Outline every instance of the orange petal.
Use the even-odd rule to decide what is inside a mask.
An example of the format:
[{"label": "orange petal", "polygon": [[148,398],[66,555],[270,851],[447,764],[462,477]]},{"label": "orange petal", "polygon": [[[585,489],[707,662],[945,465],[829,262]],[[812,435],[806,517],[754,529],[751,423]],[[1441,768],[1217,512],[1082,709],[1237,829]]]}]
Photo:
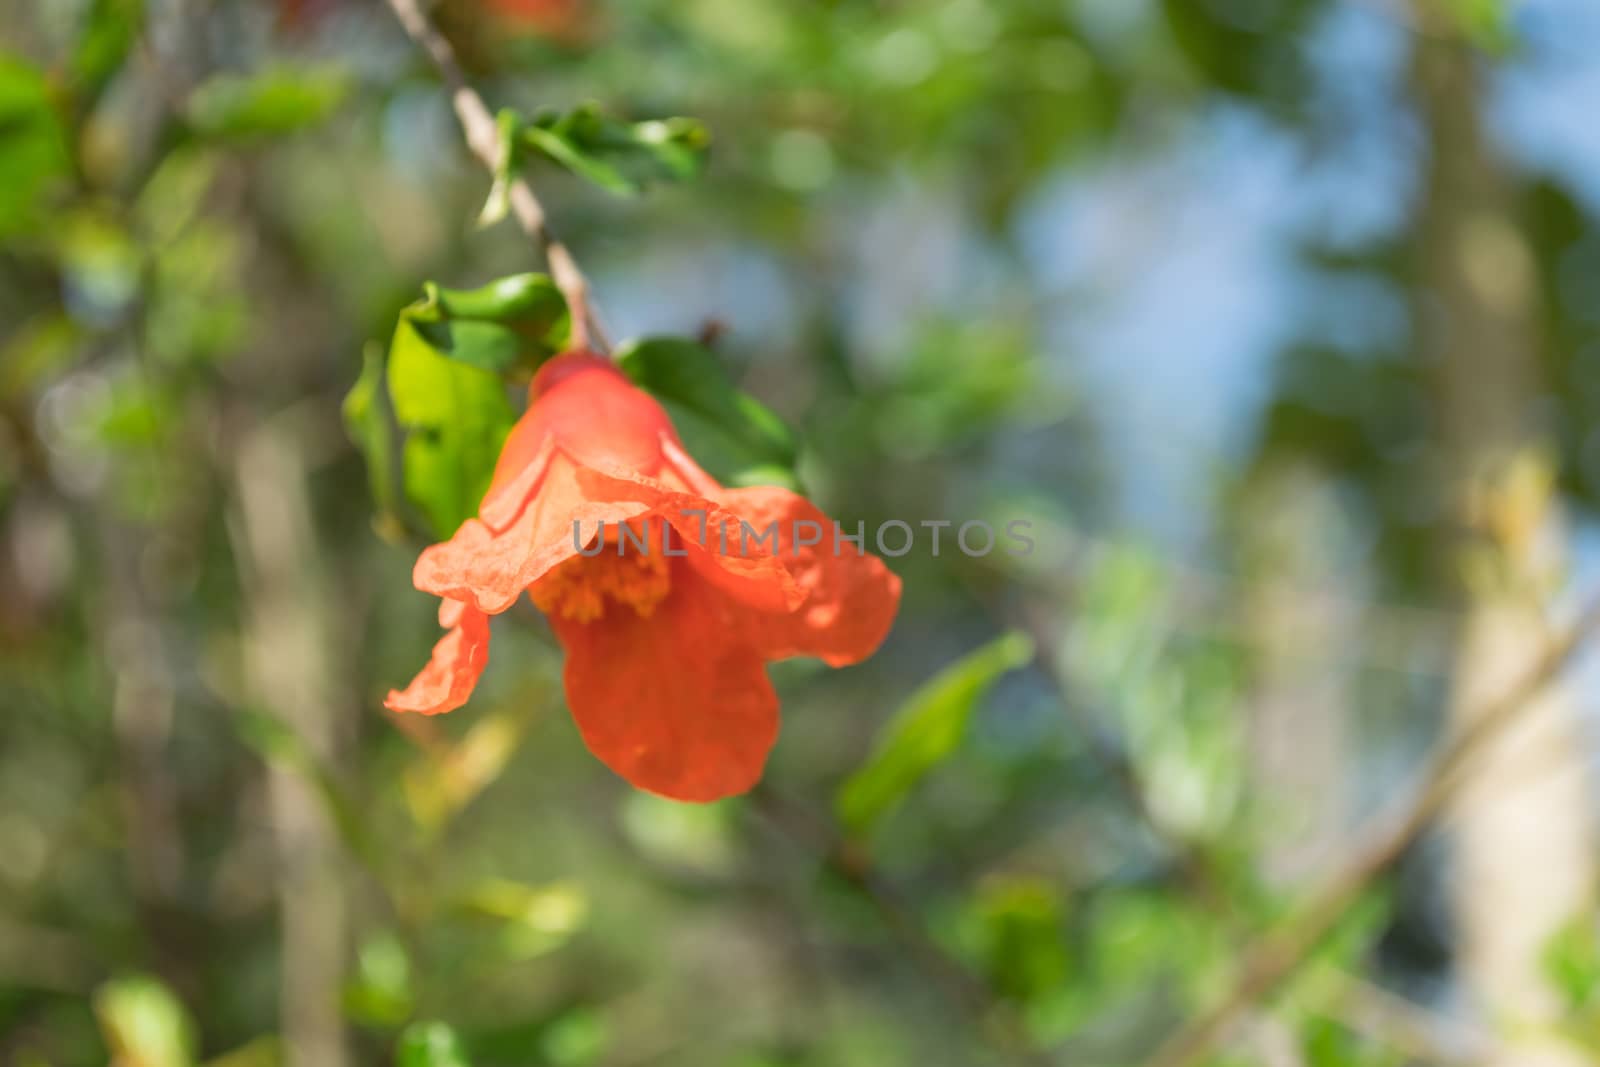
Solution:
[{"label": "orange petal", "polygon": [[612,463],[651,475],[659,473],[663,465],[660,441],[676,437],[668,414],[651,395],[633,384],[611,360],[586,352],[567,352],[546,363],[537,374],[530,390],[531,403],[524,420],[526,434],[552,438],[565,453],[584,464]]},{"label": "orange petal", "polygon": [[508,609],[526,587],[578,552],[573,525],[575,521],[584,537],[591,536],[602,520],[609,523],[622,522],[649,511],[647,505],[631,501],[592,499],[578,484],[578,467],[559,450],[551,458],[539,488],[508,528],[497,531],[478,519],[467,520],[449,541],[423,550],[413,571],[413,583],[420,590],[448,599],[463,600],[485,613],[498,614]]},{"label": "orange petal", "polygon": [[[798,494],[776,487],[756,487],[723,491],[720,501],[757,531],[777,522],[781,539],[778,557],[805,596],[798,609],[787,613],[750,614],[748,625],[751,638],[764,657],[772,660],[800,655],[816,656],[835,667],[857,663],[871,655],[886,637],[898,609],[902,581],[877,558],[838,536],[838,528],[826,514]],[[802,528],[805,540],[820,533],[819,544],[797,547],[796,522],[817,524]]]},{"label": "orange petal", "polygon": [[518,439],[524,425],[519,422],[504,446],[493,480],[480,505],[479,518],[492,530],[503,530],[512,524],[535,495],[540,491],[556,451],[553,439],[545,435],[536,444]]},{"label": "orange petal", "polygon": [[591,497],[632,500],[647,506],[650,514],[670,524],[674,531],[672,552],[684,554],[698,575],[738,602],[761,611],[789,611],[801,603],[804,595],[782,562],[753,536],[741,538],[740,516],[714,500],[673,489],[656,480],[619,468],[587,468],[578,470],[578,482]]},{"label": "orange petal", "polygon": [[778,701],[759,656],[727,626],[715,599],[681,564],[675,568],[673,590],[647,619],[627,610],[613,611],[588,624],[557,618],[550,620],[567,654],[564,676],[568,704],[590,751],[635,787],[677,800],[707,802],[747,791],[759,778],[778,731]]},{"label": "orange petal", "polygon": [[662,434],[660,446],[664,462],[662,477],[666,481],[678,480],[689,491],[706,497],[715,498],[722,490],[721,485],[695,461],[671,434]]},{"label": "orange petal", "polygon": [[490,629],[487,615],[459,602],[445,601],[440,608],[440,622],[451,629],[436,643],[429,662],[404,691],[390,690],[384,705],[391,710],[432,715],[452,711],[468,701],[488,661]]}]

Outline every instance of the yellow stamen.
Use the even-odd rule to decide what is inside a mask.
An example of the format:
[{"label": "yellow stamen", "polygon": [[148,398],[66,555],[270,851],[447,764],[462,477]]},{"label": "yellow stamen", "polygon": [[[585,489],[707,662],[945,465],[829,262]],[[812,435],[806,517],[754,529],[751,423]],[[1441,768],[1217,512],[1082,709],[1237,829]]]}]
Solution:
[{"label": "yellow stamen", "polygon": [[[607,598],[631,606],[640,617],[649,617],[670,590],[670,573],[660,536],[649,537],[644,551],[640,550],[635,540],[623,539],[619,546],[615,527],[607,527],[605,542],[594,556],[572,556],[530,588],[530,597],[544,614],[588,623],[604,616]],[[634,526],[636,538],[640,527]]]}]

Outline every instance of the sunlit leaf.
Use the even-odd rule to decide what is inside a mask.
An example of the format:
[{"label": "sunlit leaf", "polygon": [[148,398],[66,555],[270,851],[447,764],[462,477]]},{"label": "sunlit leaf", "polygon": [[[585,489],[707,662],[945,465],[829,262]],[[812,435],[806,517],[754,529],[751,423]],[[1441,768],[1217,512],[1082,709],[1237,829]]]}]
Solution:
[{"label": "sunlit leaf", "polygon": [[219,74],[202,83],[189,98],[186,115],[196,132],[215,137],[243,139],[284,135],[318,124],[330,116],[346,96],[348,80],[335,70],[277,67],[246,75]]},{"label": "sunlit leaf", "polygon": [[413,1023],[403,1033],[397,1046],[396,1067],[471,1067],[463,1045],[453,1028],[439,1020]]},{"label": "sunlit leaf", "polygon": [[93,0],[86,8],[71,66],[76,89],[92,96],[119,70],[137,39],[143,16],[143,0]]},{"label": "sunlit leaf", "polygon": [[40,313],[31,320],[18,324],[14,332],[0,348],[0,398],[7,398],[34,387],[48,375],[63,370],[78,350],[81,330],[73,319],[63,312],[53,310]]},{"label": "sunlit leaf", "polygon": [[50,99],[45,78],[38,70],[17,59],[0,56],[0,235],[10,234],[35,222],[40,199],[53,182],[65,174],[68,161],[65,135]]},{"label": "sunlit leaf", "polygon": [[837,814],[846,827],[859,835],[870,831],[930,772],[959,748],[978,703],[1000,676],[1031,661],[1035,649],[1026,634],[1014,631],[988,643],[942,671],[913,694],[881,730],[869,760],[843,784],[836,799]]},{"label": "sunlit leaf", "polygon": [[180,420],[175,398],[170,392],[143,378],[133,377],[125,381],[119,381],[107,397],[103,408],[97,411],[92,431],[99,442],[114,449],[146,448],[164,441],[173,433]]},{"label": "sunlit leaf", "polygon": [[478,227],[487,228],[504,219],[510,213],[510,189],[514,180],[518,155],[518,128],[521,117],[512,109],[502,109],[496,117],[499,156],[493,169],[493,183],[477,220]]},{"label": "sunlit leaf", "polygon": [[1066,983],[1072,966],[1067,946],[1065,903],[1060,889],[1048,879],[1030,876],[1007,876],[985,879],[970,902],[964,938],[995,992],[1025,1005],[1052,994]]},{"label": "sunlit leaf", "polygon": [[726,805],[695,805],[678,803],[640,791],[628,792],[622,802],[621,823],[630,843],[653,862],[665,868],[690,870],[707,875],[728,875],[736,869],[738,858],[730,808]]},{"label": "sunlit leaf", "polygon": [[[1086,954],[1092,959],[1098,985],[1106,995],[1125,994],[1176,976],[1184,988],[1196,994],[1215,985],[1233,964],[1227,938],[1211,916],[1191,904],[1162,894],[1132,890],[1094,901]],[[1175,945],[1184,946],[1181,953],[1173,951]]]},{"label": "sunlit leaf", "polygon": [[1376,1041],[1336,1019],[1321,1015],[1312,1015],[1301,1021],[1299,1039],[1299,1061],[1310,1067],[1400,1067],[1414,1061],[1380,1041]]},{"label": "sunlit leaf", "polygon": [[422,300],[402,310],[387,354],[368,352],[360,377],[346,397],[344,413],[348,431],[367,459],[375,500],[383,517],[396,518],[415,513],[429,536],[444,539],[474,513],[491,477],[499,448],[516,417],[505,388],[508,380],[525,380],[539,364],[567,344],[568,320],[564,298],[546,274],[525,273],[506,277],[479,288],[458,290],[426,283]]},{"label": "sunlit leaf", "polygon": [[221,1055],[204,1062],[203,1067],[282,1067],[287,1062],[282,1040],[274,1035],[265,1035]]},{"label": "sunlit leaf", "polygon": [[169,989],[156,979],[146,976],[131,976],[113,980],[100,987],[94,998],[95,1012],[117,1067],[187,1067],[194,1062],[194,1041],[193,1024],[183,1006]]},{"label": "sunlit leaf", "polygon": [[524,959],[546,954],[561,947],[585,926],[589,913],[589,898],[582,886],[569,882],[560,882],[544,885],[528,885],[504,879],[493,879],[478,885],[462,901],[471,913],[494,919],[503,924],[498,934],[499,948],[509,957]]},{"label": "sunlit leaf", "polygon": [[357,1022],[379,1026],[393,1026],[405,1021],[412,1013],[414,1002],[411,964],[404,947],[394,935],[384,932],[365,940],[357,953],[355,975],[344,989],[343,1004],[346,1016]]},{"label": "sunlit leaf", "polygon": [[437,831],[498,777],[515,752],[527,725],[526,717],[501,713],[485,716],[477,721],[460,741],[408,767],[403,780],[405,794],[412,813],[421,827],[430,832]]},{"label": "sunlit leaf", "polygon": [[498,374],[442,356],[406,318],[400,319],[388,354],[387,381],[396,421],[404,439],[400,456],[405,499],[425,518],[435,538],[449,538],[465,519],[474,515],[491,478],[501,445],[516,418]]},{"label": "sunlit leaf", "polygon": [[62,213],[56,224],[56,246],[67,294],[67,307],[77,320],[89,326],[111,326],[124,320],[138,296],[144,262],[136,235],[113,213],[92,209]]},{"label": "sunlit leaf", "polygon": [[609,1043],[609,1032],[603,1015],[591,1009],[579,1008],[568,1012],[551,1023],[541,1042],[541,1047],[546,1059],[557,1067],[582,1067],[596,1062],[604,1053]]},{"label": "sunlit leaf", "polygon": [[711,135],[699,121],[682,117],[640,122],[627,122],[607,117],[590,104],[565,113],[543,113],[520,128],[521,144],[547,157],[611,193],[624,196],[635,196],[652,183],[685,181],[696,177],[703,167]]},{"label": "sunlit leaf", "polygon": [[345,398],[342,409],[343,419],[348,433],[365,457],[371,491],[381,520],[394,516],[398,490],[399,469],[396,463],[396,433],[386,391],[386,355],[375,344],[364,353],[362,374]]},{"label": "sunlit leaf", "polygon": [[1542,962],[1544,972],[1562,993],[1570,1007],[1575,1009],[1590,1003],[1600,991],[1600,929],[1591,915],[1585,914],[1564,924],[1548,941]]},{"label": "sunlit leaf", "polygon": [[526,376],[543,361],[565,348],[569,326],[564,297],[548,276],[543,274],[525,273],[502,278],[477,289],[453,290],[426,283],[423,300],[402,312],[432,348],[453,360],[500,374]]},{"label": "sunlit leaf", "polygon": [[138,229],[150,247],[163,248],[179,241],[183,233],[204,214],[207,192],[216,179],[222,164],[222,155],[210,148],[190,145],[169,152],[148,178],[139,193],[135,209]]},{"label": "sunlit leaf", "polygon": [[691,450],[713,474],[730,484],[792,484],[798,449],[794,433],[770,408],[735,387],[715,355],[705,347],[687,339],[658,336],[624,344],[617,356],[619,365],[632,381],[667,403]]}]

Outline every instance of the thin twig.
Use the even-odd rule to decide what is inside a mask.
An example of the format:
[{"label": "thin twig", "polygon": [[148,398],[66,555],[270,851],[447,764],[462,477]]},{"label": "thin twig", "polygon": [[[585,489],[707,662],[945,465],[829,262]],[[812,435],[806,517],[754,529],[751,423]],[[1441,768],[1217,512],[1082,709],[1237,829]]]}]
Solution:
[{"label": "thin twig", "polygon": [[1456,794],[1472,761],[1517,718],[1539,693],[1569,665],[1587,638],[1600,628],[1600,602],[1592,603],[1514,687],[1464,720],[1472,724],[1441,744],[1410,797],[1360,835],[1352,857],[1328,876],[1293,916],[1247,949],[1232,986],[1222,1000],[1174,1034],[1147,1062],[1145,1067],[1189,1067],[1204,1060],[1223,1041],[1237,1021],[1295,971],[1376,879],[1392,866]]},{"label": "thin twig", "polygon": [[[491,174],[499,173],[506,146],[502,146],[497,122],[479,93],[468,83],[451,44],[425,14],[417,0],[385,0],[410,38],[427,52],[451,94],[451,100],[469,148]],[[548,262],[553,280],[567,301],[571,316],[571,346],[576,349],[591,348],[605,353],[610,346],[591,301],[589,284],[567,246],[552,233],[543,206],[525,179],[516,176],[508,187],[509,208],[523,230],[540,245]]]}]

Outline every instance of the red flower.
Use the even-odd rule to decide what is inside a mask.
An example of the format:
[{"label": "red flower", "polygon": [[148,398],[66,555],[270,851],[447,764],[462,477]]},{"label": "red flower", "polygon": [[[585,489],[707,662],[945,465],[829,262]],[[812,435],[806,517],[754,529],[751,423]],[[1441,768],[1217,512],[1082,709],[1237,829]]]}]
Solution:
[{"label": "red flower", "polygon": [[578,25],[585,13],[581,0],[484,0],[484,6],[510,25],[549,35],[570,34]]},{"label": "red flower", "polygon": [[468,520],[449,541],[424,550],[413,572],[416,588],[443,598],[439,623],[450,631],[436,645],[430,662],[406,690],[389,693],[387,708],[435,715],[465,704],[488,660],[489,616],[508,610],[525,589],[548,618],[567,655],[564,680],[569,705],[586,744],[596,756],[636,787],[680,800],[708,801],[745,791],[757,781],[778,730],[778,702],[763,663],[796,655],[814,655],[837,667],[869,657],[885,637],[898,607],[901,582],[878,560],[845,539],[829,519],[801,496],[780,488],[724,489],[686,454],[665,411],[606,360],[587,353],[568,353],[543,366],[532,385],[530,407],[509,436],[477,519]]}]

